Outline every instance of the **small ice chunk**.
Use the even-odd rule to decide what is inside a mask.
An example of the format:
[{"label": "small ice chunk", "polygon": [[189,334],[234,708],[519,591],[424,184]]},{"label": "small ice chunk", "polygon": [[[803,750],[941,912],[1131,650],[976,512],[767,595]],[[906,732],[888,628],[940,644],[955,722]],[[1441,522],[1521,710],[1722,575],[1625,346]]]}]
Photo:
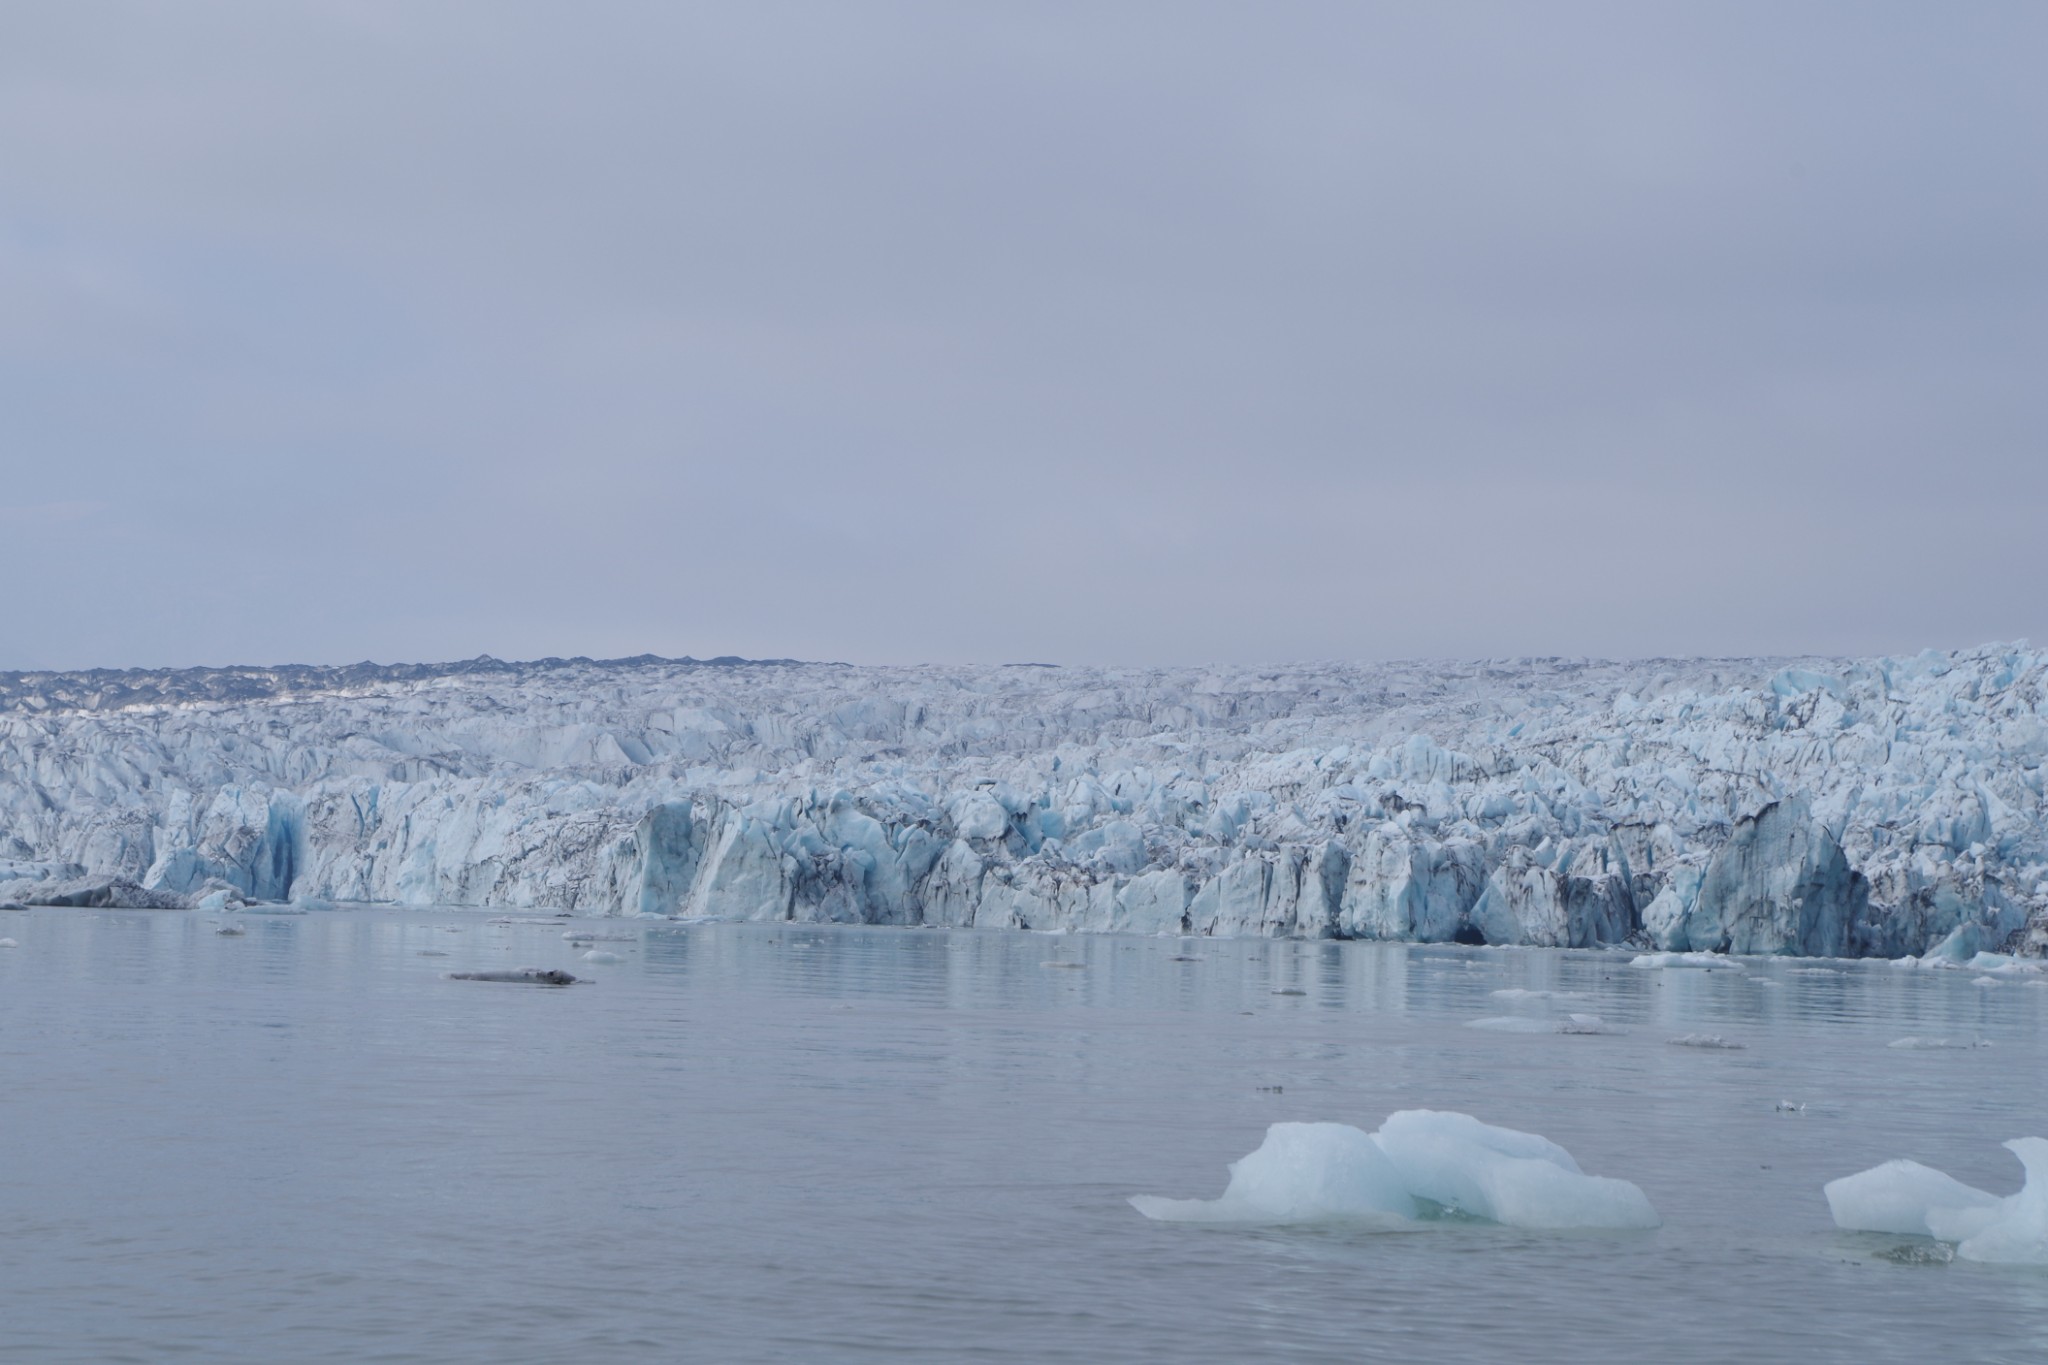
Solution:
[{"label": "small ice chunk", "polygon": [[1670,1045],[1705,1049],[1740,1050],[1746,1047],[1743,1043],[1732,1041],[1721,1035],[1702,1033],[1690,1033],[1667,1040]]},{"label": "small ice chunk", "polygon": [[1862,1172],[1826,1183],[1823,1191],[1837,1227],[1849,1230],[1960,1239],[1986,1225],[2003,1202],[1999,1197],[1961,1183],[1944,1173],[1911,1160],[1896,1159]]},{"label": "small ice chunk", "polygon": [[1519,1016],[1488,1016],[1467,1021],[1466,1027],[1477,1030],[1529,1034],[1552,1034],[1558,1031],[1556,1022],[1546,1018]]},{"label": "small ice chunk", "polygon": [[8,938],[0,938],[0,948],[15,948],[19,946],[17,941],[10,937]]},{"label": "small ice chunk", "polygon": [[1628,965],[1637,968],[1698,968],[1703,969],[1726,968],[1741,970],[1741,964],[1733,959],[1720,954],[1704,952],[1659,952],[1636,955]]},{"label": "small ice chunk", "polygon": [[581,960],[597,964],[615,964],[622,960],[618,954],[607,951],[594,949],[581,954]]},{"label": "small ice chunk", "polygon": [[1946,1037],[1916,1036],[1907,1036],[1892,1041],[1886,1045],[1891,1049],[1908,1050],[1968,1050],[1974,1048],[1988,1048],[1993,1044],[1987,1039],[1965,1040]]},{"label": "small ice chunk", "polygon": [[1559,1018],[1532,1016],[1487,1016],[1467,1021],[1466,1027],[1478,1030],[1520,1034],[1545,1034],[1590,1035],[1617,1034],[1625,1031],[1604,1021],[1600,1015],[1573,1013]]},{"label": "small ice chunk", "polygon": [[1353,1126],[1329,1122],[1272,1124],[1258,1150],[1230,1164],[1230,1179],[1223,1196],[1214,1200],[1180,1200],[1140,1195],[1128,1201],[1144,1215],[1158,1221],[1272,1224],[1347,1222],[1392,1225],[1415,1218],[1418,1210],[1399,1174],[1372,1137]]},{"label": "small ice chunk", "polygon": [[1411,1110],[1390,1115],[1374,1138],[1413,1194],[1446,1207],[1511,1226],[1536,1229],[1655,1227],[1661,1222],[1640,1188],[1626,1181],[1585,1175],[1565,1149],[1538,1135],[1488,1125],[1463,1113]]},{"label": "small ice chunk", "polygon": [[1515,1001],[1554,999],[1566,999],[1575,1000],[1589,998],[1583,992],[1540,990],[1523,988],[1507,988],[1495,990],[1490,993],[1493,998]]},{"label": "small ice chunk", "polygon": [[2023,960],[2010,955],[1982,951],[1963,966],[1994,976],[2040,976],[2044,971],[2044,966],[2040,962]]}]

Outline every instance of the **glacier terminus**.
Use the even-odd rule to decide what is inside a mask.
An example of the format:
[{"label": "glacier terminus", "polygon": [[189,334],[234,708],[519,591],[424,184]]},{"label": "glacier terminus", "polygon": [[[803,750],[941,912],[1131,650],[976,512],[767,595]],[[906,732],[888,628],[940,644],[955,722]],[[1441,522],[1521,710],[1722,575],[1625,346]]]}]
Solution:
[{"label": "glacier terminus", "polygon": [[1628,941],[1666,951],[1856,956],[2041,950],[2048,945],[2048,651],[1997,645],[1889,660],[1522,660],[1253,668],[877,667],[773,661],[657,659],[0,674],[0,902],[229,907],[262,902],[486,906],[701,918],[1587,947]]}]

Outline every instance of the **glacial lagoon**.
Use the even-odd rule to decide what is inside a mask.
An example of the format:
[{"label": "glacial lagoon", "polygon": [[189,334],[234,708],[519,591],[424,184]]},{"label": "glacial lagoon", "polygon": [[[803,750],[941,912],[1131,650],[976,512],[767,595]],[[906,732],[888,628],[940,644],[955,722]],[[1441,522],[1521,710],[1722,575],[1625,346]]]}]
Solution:
[{"label": "glacial lagoon", "polygon": [[[2019,1189],[2021,1168],[1999,1142],[2048,1130],[2048,975],[1782,959],[1646,968],[1631,953],[615,920],[361,910],[281,916],[38,910],[0,918],[0,1212],[0,1358],[10,1362],[207,1361],[1639,1361],[1647,1358],[2038,1361],[2048,1357],[2048,1269],[1967,1263],[1935,1239],[1837,1229],[1825,1183],[1904,1156],[2001,1195]],[[1333,1122],[1370,1131],[1413,1108],[1458,1112],[1559,1143],[1589,1173],[1638,1186],[1662,1222],[1653,1229],[1535,1231],[1451,1215],[1387,1227],[1154,1221],[1130,1197],[1211,1200],[1275,1122]],[[528,965],[587,978],[561,988],[448,979]]]}]

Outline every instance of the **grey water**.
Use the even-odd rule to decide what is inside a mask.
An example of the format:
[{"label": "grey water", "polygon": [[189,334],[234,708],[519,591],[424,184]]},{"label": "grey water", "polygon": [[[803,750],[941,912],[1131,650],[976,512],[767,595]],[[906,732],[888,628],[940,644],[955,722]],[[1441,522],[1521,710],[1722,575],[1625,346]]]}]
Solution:
[{"label": "grey water", "polygon": [[[593,966],[561,937],[568,922],[493,924],[482,914],[357,911],[238,919],[247,933],[227,938],[203,915],[62,910],[0,915],[0,1083],[0,1361],[1519,1361],[2048,1359],[2048,1271],[1939,1261],[1939,1245],[1835,1230],[1820,1191],[1826,1180],[1906,1155],[2002,1193],[2021,1178],[2001,1139],[2048,1132],[2048,988],[1877,964],[1759,962],[1717,971],[1635,969],[1625,954],[754,925],[585,922],[622,961]],[[1391,1110],[1453,1109],[1560,1141],[1587,1171],[1637,1182],[1665,1219],[1656,1232],[1552,1234],[1452,1223],[1413,1233],[1153,1224],[1125,1203],[1131,1193],[1211,1198],[1272,1121],[1312,1118],[1375,1127]],[[1591,1012],[1627,1032],[1594,1036],[1473,1030],[1477,1017]],[[446,979],[448,971],[564,967],[590,981],[560,989]],[[1889,1049],[1905,1035],[1990,1044],[1952,1050]],[[1740,1050],[1672,1046],[1686,1033],[1720,1034]],[[1581,999],[1502,1000],[1510,988],[1573,992]]]}]

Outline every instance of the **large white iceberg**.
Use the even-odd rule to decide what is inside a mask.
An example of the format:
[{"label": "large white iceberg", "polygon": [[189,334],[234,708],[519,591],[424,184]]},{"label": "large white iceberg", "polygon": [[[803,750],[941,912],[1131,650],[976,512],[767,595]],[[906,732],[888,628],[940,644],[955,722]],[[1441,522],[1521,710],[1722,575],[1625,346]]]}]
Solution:
[{"label": "large white iceberg", "polygon": [[1930,1237],[1955,1243],[1958,1258],[1983,1262],[2048,1266],[2048,1139],[2026,1136],[2003,1143],[2021,1160],[2027,1178],[2020,1193],[2003,1198],[1959,1182],[1944,1173],[1909,1160],[1896,1160],[1828,1183],[1823,1189],[1836,1225],[1846,1230]]},{"label": "large white iceberg", "polygon": [[1393,1113],[1375,1134],[1336,1122],[1272,1124],[1260,1148],[1231,1164],[1229,1184],[1221,1198],[1205,1201],[1136,1196],[1129,1201],[1144,1215],[1161,1221],[1259,1224],[1349,1223],[1394,1227],[1418,1218],[1423,1200],[1447,1212],[1529,1229],[1637,1229],[1657,1227],[1660,1220],[1641,1189],[1625,1180],[1584,1175],[1568,1151],[1541,1136],[1489,1125],[1463,1113],[1412,1110]]}]

